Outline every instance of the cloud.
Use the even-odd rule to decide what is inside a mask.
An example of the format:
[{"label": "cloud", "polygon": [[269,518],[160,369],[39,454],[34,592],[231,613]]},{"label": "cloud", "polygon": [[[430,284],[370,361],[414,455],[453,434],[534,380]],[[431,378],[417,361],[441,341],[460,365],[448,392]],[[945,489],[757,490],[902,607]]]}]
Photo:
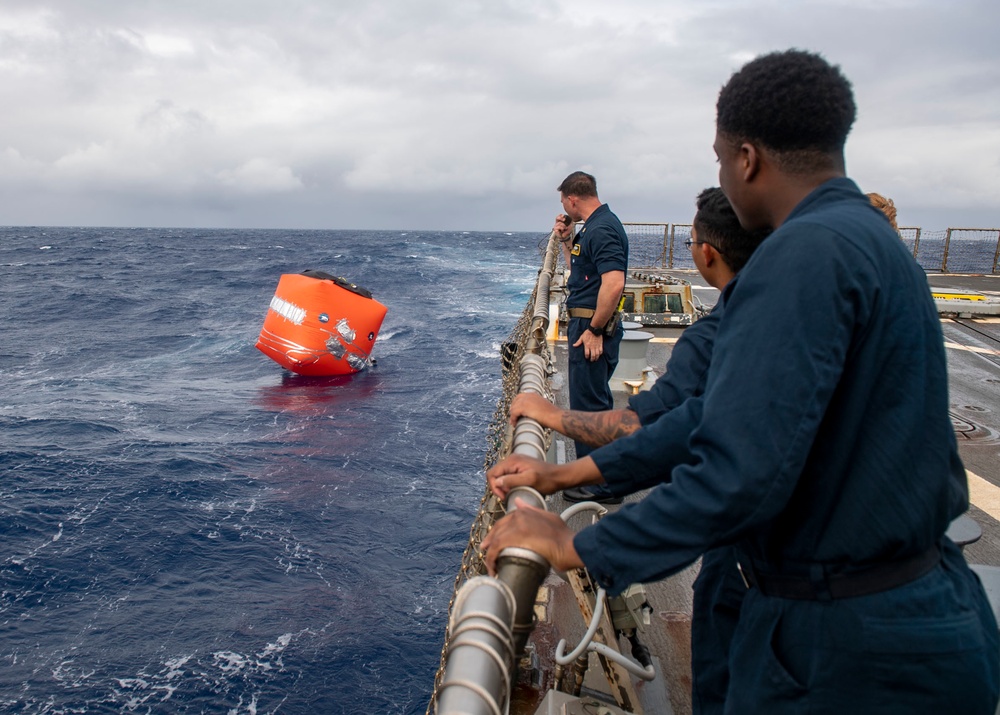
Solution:
[{"label": "cloud", "polygon": [[[279,6],[265,0],[122,3],[105,0],[7,0],[0,12],[0,174],[2,223],[151,223],[391,228],[412,226],[510,230],[547,223],[558,208],[554,188],[568,171],[586,167],[598,176],[603,195],[626,219],[687,221],[696,191],[716,181],[711,147],[716,91],[743,62],[761,52],[795,46],[818,50],[842,66],[855,85],[861,113],[848,148],[849,168],[860,182],[893,197],[906,221],[909,206],[941,225],[962,222],[962,211],[1000,212],[1000,138],[993,129],[1000,113],[1000,63],[990,32],[1000,19],[995,3],[976,0],[944,6],[924,0],[897,0],[876,5],[852,0],[747,3],[736,0],[622,0],[611,5],[595,0],[381,0],[352,4],[291,0]],[[39,215],[37,195],[59,197]]]},{"label": "cloud", "polygon": [[289,167],[278,165],[272,161],[261,158],[255,158],[233,169],[226,169],[218,172],[216,176],[221,184],[236,192],[246,194],[268,194],[289,192],[302,188],[302,182]]}]

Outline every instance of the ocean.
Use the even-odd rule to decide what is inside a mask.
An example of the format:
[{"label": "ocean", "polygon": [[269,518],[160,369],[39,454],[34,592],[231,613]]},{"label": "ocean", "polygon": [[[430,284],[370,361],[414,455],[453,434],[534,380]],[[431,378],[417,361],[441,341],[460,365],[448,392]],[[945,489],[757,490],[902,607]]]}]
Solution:
[{"label": "ocean", "polygon": [[[533,287],[545,234],[459,232],[1,228],[0,238],[0,712],[22,713],[423,713],[432,690],[453,583],[484,488],[482,471],[487,429],[500,394],[499,346],[514,325]],[[375,368],[346,378],[302,378],[286,372],[253,347],[280,274],[320,269],[367,287],[389,310],[373,352]]]}]

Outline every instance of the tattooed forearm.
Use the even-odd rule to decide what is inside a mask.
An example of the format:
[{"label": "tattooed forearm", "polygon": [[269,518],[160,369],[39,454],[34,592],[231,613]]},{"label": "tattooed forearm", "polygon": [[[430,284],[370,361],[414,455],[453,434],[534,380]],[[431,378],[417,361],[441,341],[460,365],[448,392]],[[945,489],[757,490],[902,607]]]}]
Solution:
[{"label": "tattooed forearm", "polygon": [[616,439],[629,435],[639,429],[640,425],[636,412],[625,409],[598,412],[584,412],[572,410],[563,413],[561,432],[572,439],[594,447],[599,447],[608,444]]}]

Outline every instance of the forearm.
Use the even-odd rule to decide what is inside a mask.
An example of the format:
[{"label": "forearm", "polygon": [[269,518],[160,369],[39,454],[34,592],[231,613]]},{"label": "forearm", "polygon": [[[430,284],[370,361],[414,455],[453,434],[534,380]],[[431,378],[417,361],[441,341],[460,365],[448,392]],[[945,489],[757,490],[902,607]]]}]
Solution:
[{"label": "forearm", "polygon": [[632,434],[640,428],[639,418],[634,411],[627,409],[620,409],[598,412],[587,412],[568,410],[562,412],[558,427],[553,428],[573,440],[595,447],[604,446],[619,438]]},{"label": "forearm", "polygon": [[558,485],[557,491],[578,486],[600,484],[603,480],[601,473],[594,461],[587,456],[555,467],[555,476],[554,483]]},{"label": "forearm", "polygon": [[572,263],[572,242],[573,244],[572,235],[566,240],[560,239],[560,245],[565,264],[567,267],[571,267]]},{"label": "forearm", "polygon": [[624,271],[611,271],[601,275],[601,286],[599,291],[594,315],[591,320],[592,325],[600,327],[606,326],[617,307],[625,284]]}]

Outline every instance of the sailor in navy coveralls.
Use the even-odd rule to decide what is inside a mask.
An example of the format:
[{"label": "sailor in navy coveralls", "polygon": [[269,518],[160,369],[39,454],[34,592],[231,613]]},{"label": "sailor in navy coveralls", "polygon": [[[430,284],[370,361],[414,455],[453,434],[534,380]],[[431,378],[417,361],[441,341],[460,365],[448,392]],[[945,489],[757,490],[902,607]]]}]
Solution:
[{"label": "sailor in navy coveralls", "polygon": [[965,477],[948,414],[947,369],[940,323],[924,276],[885,219],[844,174],[843,146],[856,112],[850,85],[837,69],[816,55],[790,50],[757,58],[732,77],[719,95],[715,149],[720,161],[720,182],[745,228],[774,227],[727,295],[704,394],[668,414],[666,418],[694,417],[699,422],[688,443],[694,462],[673,469],[671,483],[658,486],[638,505],[627,507],[573,536],[557,516],[522,508],[498,522],[485,541],[488,567],[502,548],[514,544],[538,551],[560,570],[584,565],[609,592],[674,574],[710,547],[734,543],[749,586],[732,644],[726,713],[994,713],[1000,687],[1000,653],[996,623],[980,582],[945,535],[947,525],[967,507]]}]

